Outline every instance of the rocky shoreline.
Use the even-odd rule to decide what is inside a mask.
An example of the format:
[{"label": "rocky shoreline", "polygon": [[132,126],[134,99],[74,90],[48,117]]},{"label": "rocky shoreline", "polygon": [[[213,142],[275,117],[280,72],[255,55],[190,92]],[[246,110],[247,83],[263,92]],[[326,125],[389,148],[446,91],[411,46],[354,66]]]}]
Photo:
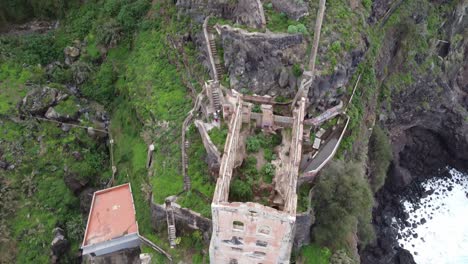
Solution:
[{"label": "rocky shoreline", "polygon": [[[412,254],[417,254],[417,252],[411,253],[402,247],[401,240],[408,241],[409,238],[419,238],[414,229],[424,224],[434,216],[432,212],[428,218],[422,217],[417,220],[411,219],[409,214],[404,205],[403,201],[413,204],[410,213],[413,213],[422,207],[431,207],[431,205],[422,205],[420,200],[428,197],[433,194],[446,196],[454,188],[454,184],[460,184],[460,179],[452,176],[449,172],[449,168],[444,168],[430,178],[424,177],[418,177],[404,189],[396,192],[392,190],[388,183],[375,195],[377,205],[374,209],[373,214],[373,219],[377,240],[360,251],[361,263],[366,264],[402,263],[416,263]],[[438,189],[426,189],[424,183],[431,179],[439,178],[443,180]],[[465,195],[468,199],[468,189],[465,189]],[[432,211],[439,209],[433,207]]]}]

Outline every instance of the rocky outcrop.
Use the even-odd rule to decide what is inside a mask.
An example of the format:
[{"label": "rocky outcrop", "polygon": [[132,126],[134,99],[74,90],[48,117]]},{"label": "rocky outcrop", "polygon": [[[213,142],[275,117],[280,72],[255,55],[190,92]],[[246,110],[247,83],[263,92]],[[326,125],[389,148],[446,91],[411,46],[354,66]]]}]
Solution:
[{"label": "rocky outcrop", "polygon": [[308,15],[309,13],[308,6],[308,2],[306,1],[280,0],[271,0],[271,2],[273,6],[276,10],[285,14],[290,18],[296,20],[298,20],[303,17]]},{"label": "rocky outcrop", "polygon": [[227,69],[230,80],[230,87],[239,90],[244,88],[260,95],[268,94],[272,96],[278,95],[291,96],[295,94],[298,80],[295,74],[293,74],[293,65],[299,66],[306,54],[306,41],[301,34],[250,33],[241,29],[236,29],[229,26],[221,26],[220,28],[224,52],[225,66]]},{"label": "rocky outcrop", "polygon": [[204,19],[209,15],[212,15],[226,19],[229,19],[237,23],[245,25],[254,28],[263,28],[265,25],[265,17],[262,4],[259,0],[238,0],[234,1],[230,0],[178,0],[177,5],[180,14],[187,15],[191,17],[195,21],[202,24]]},{"label": "rocky outcrop", "polygon": [[56,227],[53,231],[54,237],[51,243],[51,263],[55,264],[56,263],[60,263],[60,259],[68,250],[70,246],[70,245],[69,241],[65,238],[65,234],[64,230],[58,227]]},{"label": "rocky outcrop", "polygon": [[246,25],[253,28],[264,28],[266,24],[265,16],[262,4],[259,0],[239,0],[236,8],[234,11],[234,20],[236,23]]}]

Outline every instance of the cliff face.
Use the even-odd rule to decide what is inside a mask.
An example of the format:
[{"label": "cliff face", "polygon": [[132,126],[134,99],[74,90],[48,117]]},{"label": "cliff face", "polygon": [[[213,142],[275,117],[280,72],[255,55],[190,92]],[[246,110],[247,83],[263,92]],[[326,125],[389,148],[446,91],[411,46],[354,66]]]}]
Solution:
[{"label": "cliff face", "polygon": [[[410,84],[398,91],[393,91],[391,106],[386,108],[381,118],[385,123],[390,132],[393,147],[394,161],[389,179],[396,190],[404,187],[416,177],[430,177],[439,169],[449,165],[463,169],[468,165],[468,74],[468,40],[461,36],[467,36],[468,20],[465,16],[468,3],[461,1],[448,15],[439,33],[439,39],[431,39],[428,50],[405,52],[404,47],[412,36],[399,29],[389,32],[388,39],[388,49],[382,54],[378,68],[379,74],[384,80],[383,85],[399,90],[386,82],[387,76],[383,73],[385,66],[389,72],[397,72],[401,70],[402,65],[407,64],[410,56],[414,56],[416,63],[428,61],[426,56],[432,56],[436,59],[427,68],[410,70],[412,80]],[[418,19],[424,19],[422,14],[414,13],[416,18],[413,23],[418,23]]]},{"label": "cliff face", "polygon": [[292,96],[296,93],[297,77],[293,73],[293,66],[302,62],[306,52],[306,41],[301,34],[250,33],[239,29],[234,29],[228,26],[221,27],[221,36],[224,49],[224,58],[230,80],[231,87],[237,90],[245,88],[255,93],[263,95],[266,94],[273,95]]},{"label": "cliff face", "polygon": [[[424,193],[418,182],[434,176],[444,176],[444,168],[448,165],[463,171],[468,169],[468,47],[466,37],[468,32],[467,1],[440,2],[432,1],[416,1],[408,16],[395,26],[389,27],[384,38],[375,69],[382,86],[383,94],[389,94],[388,99],[384,100],[379,118],[389,131],[393,155],[393,161],[390,167],[385,185],[376,195],[377,206],[372,214],[377,237],[376,241],[360,251],[361,262],[365,264],[394,263],[414,263],[410,253],[400,248],[396,240],[398,234],[391,218],[395,217],[404,223],[408,217],[400,203],[400,196],[418,200]],[[375,1],[372,21],[384,16],[382,10],[392,5],[391,1]],[[434,12],[434,8],[440,20],[436,23],[430,21],[434,18]]]}]

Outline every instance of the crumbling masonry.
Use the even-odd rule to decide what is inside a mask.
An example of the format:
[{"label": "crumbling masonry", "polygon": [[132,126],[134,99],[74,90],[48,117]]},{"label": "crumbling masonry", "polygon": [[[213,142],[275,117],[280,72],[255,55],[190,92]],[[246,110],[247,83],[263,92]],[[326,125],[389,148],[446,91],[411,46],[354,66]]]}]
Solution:
[{"label": "crumbling masonry", "polygon": [[[275,178],[277,191],[280,202],[274,208],[251,202],[244,203],[228,201],[229,191],[233,170],[236,165],[236,157],[239,146],[239,136],[243,121],[249,123],[251,118],[250,107],[246,107],[249,103],[244,102],[240,94],[234,94],[229,101],[232,105],[224,105],[223,109],[228,110],[223,115],[229,119],[229,132],[227,137],[218,178],[212,204],[212,214],[213,230],[210,247],[210,263],[289,263],[290,255],[295,235],[295,229],[297,198],[296,190],[302,151],[303,124],[305,113],[305,99],[301,98],[293,112],[292,123],[291,142],[289,146],[289,156],[282,162],[283,167],[279,169]],[[266,123],[274,126],[274,121]],[[269,109],[267,106],[262,109]]]}]

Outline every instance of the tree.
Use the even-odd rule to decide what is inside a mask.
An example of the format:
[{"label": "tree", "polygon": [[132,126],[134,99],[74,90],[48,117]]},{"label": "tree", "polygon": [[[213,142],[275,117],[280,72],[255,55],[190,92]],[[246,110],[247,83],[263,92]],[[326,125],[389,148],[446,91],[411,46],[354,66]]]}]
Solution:
[{"label": "tree", "polygon": [[362,228],[369,228],[371,220],[371,211],[373,203],[373,198],[372,193],[368,184],[364,177],[364,170],[361,162],[350,162],[346,163],[341,160],[331,162],[322,172],[315,187],[312,201],[314,209],[316,213],[316,225],[313,231],[314,240],[320,245],[330,247],[334,249],[346,247],[346,238],[355,228],[357,224],[362,222]]}]

